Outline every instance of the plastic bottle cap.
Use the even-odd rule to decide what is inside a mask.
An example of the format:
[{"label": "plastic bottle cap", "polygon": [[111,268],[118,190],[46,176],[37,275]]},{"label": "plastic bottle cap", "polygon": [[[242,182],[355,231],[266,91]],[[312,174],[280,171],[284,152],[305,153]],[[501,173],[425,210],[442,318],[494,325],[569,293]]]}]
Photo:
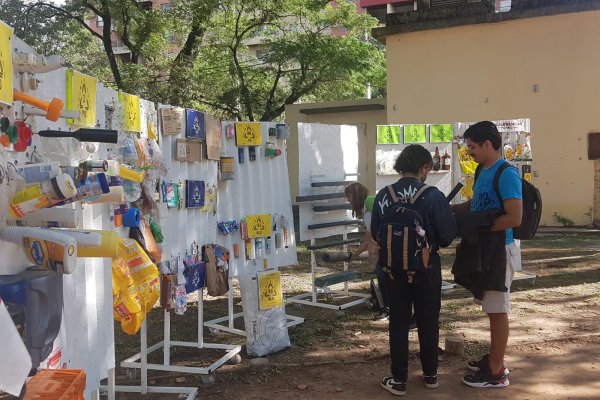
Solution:
[{"label": "plastic bottle cap", "polygon": [[61,193],[65,198],[71,198],[77,194],[77,190],[74,183],[72,178],[68,174],[64,173],[58,175],[54,178]]},{"label": "plastic bottle cap", "polygon": [[136,208],[129,208],[122,216],[122,220],[123,226],[128,227],[135,227],[139,226],[141,216],[139,210]]}]

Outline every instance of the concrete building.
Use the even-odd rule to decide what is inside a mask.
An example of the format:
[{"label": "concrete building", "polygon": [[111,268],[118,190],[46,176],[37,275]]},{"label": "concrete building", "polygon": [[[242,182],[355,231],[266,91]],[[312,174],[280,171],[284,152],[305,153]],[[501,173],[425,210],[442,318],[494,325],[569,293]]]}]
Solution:
[{"label": "concrete building", "polygon": [[600,222],[600,161],[588,160],[588,133],[600,131],[600,80],[596,78],[600,67],[600,1],[543,0],[512,1],[512,10],[504,13],[495,13],[491,2],[464,4],[455,9],[417,11],[409,15],[403,13],[387,15],[387,26],[374,29],[373,35],[386,43],[388,71],[387,123],[426,123],[430,121],[467,121],[531,118],[534,183],[541,191],[543,199],[542,224],[557,225],[553,213],[568,218],[581,225]]}]

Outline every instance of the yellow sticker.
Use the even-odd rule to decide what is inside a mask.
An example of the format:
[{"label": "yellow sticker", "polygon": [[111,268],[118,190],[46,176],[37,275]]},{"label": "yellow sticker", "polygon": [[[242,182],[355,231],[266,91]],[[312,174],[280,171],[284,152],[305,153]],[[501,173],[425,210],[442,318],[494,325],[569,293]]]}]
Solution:
[{"label": "yellow sticker", "polygon": [[96,89],[97,79],[72,70],[67,70],[67,109],[71,110],[80,111],[80,119],[69,119],[68,122],[73,125],[92,127],[96,125]]},{"label": "yellow sticker", "polygon": [[4,103],[10,106],[13,102],[13,79],[12,56],[11,42],[12,28],[0,21],[0,103]]},{"label": "yellow sticker", "polygon": [[279,271],[275,271],[271,272],[262,272],[257,274],[258,278],[259,296],[259,309],[263,310],[282,306],[281,277]]},{"label": "yellow sticker", "polygon": [[271,214],[253,214],[253,215],[247,215],[248,238],[257,238],[266,237],[270,236],[272,231],[271,222]]},{"label": "yellow sticker", "polygon": [[236,136],[236,146],[258,146],[262,144],[262,135],[260,122],[236,122],[235,126]]},{"label": "yellow sticker", "polygon": [[125,130],[133,132],[141,132],[141,121],[140,98],[137,96],[123,93],[124,112],[125,126]]}]

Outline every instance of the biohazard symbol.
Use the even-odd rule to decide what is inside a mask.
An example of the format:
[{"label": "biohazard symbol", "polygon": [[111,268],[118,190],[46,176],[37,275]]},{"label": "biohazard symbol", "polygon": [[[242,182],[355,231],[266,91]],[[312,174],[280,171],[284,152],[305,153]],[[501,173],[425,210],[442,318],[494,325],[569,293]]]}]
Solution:
[{"label": "biohazard symbol", "polygon": [[251,140],[255,138],[255,135],[253,130],[251,126],[247,125],[249,126],[246,126],[243,136],[246,140]]},{"label": "biohazard symbol", "polygon": [[269,280],[266,284],[265,286],[262,294],[264,298],[266,298],[270,301],[274,301],[278,295],[278,292],[274,285],[272,281]]},{"label": "biohazard symbol", "polygon": [[128,106],[127,117],[129,120],[129,121],[133,123],[135,121],[137,114],[137,110],[136,110],[134,98],[131,98],[127,101],[129,102]]},{"label": "biohazard symbol", "polygon": [[259,218],[253,223],[253,227],[254,231],[258,234],[262,234],[266,229],[266,225],[265,225],[263,220]]},{"label": "biohazard symbol", "polygon": [[81,114],[81,120],[86,120],[90,107],[89,95],[89,91],[87,85],[85,81],[83,81],[79,89],[80,94],[78,106]]}]

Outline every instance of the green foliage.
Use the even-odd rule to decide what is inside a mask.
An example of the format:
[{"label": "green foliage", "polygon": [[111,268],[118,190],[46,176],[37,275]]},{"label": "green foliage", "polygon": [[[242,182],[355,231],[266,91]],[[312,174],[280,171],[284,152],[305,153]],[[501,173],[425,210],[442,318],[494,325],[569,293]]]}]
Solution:
[{"label": "green foliage", "polygon": [[557,212],[554,212],[553,215],[554,220],[558,223],[563,225],[565,227],[570,227],[575,225],[575,222],[571,219],[567,217],[563,216]]},{"label": "green foliage", "polygon": [[[273,120],[280,118],[286,104],[303,101],[345,100],[364,98],[369,83],[375,98],[385,94],[385,54],[382,45],[368,38],[368,33],[377,21],[366,14],[359,14],[353,4],[344,0],[329,1],[317,0],[173,0],[171,10],[145,9],[132,0],[72,0],[60,7],[44,3],[26,7],[23,0],[0,0],[0,4],[10,2],[16,9],[25,7],[46,17],[16,33],[30,43],[52,43],[52,50],[62,52],[71,66],[118,88],[154,101],[196,107],[224,117],[247,120]],[[110,25],[130,55],[124,58],[116,57],[108,34]],[[98,16],[102,17],[105,25],[104,31],[93,30],[86,21],[93,21]],[[17,12],[13,21],[6,21],[12,25],[20,23]],[[105,51],[104,61],[99,58],[99,50]]]}]

